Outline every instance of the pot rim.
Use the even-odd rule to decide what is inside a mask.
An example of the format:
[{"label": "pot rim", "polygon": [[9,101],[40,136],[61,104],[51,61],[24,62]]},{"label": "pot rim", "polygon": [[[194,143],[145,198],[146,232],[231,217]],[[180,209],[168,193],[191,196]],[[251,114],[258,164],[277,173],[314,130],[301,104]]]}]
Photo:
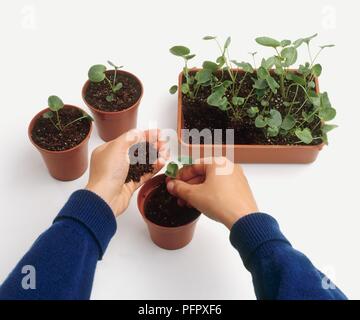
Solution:
[{"label": "pot rim", "polygon": [[[188,148],[223,148],[227,146],[230,147],[232,146],[236,149],[246,148],[253,149],[287,149],[291,148],[296,149],[317,149],[321,150],[325,145],[324,141],[323,143],[316,145],[277,145],[255,144],[195,144],[191,144],[185,143],[182,137],[183,124],[182,99],[182,94],[181,90],[178,90],[178,111],[177,132],[178,142],[182,145]],[[180,88],[182,83],[183,75],[183,71],[179,73],[178,82],[178,87]],[[315,78],[316,92],[319,93],[320,91],[319,86],[319,82],[318,77]],[[232,68],[232,70],[242,73],[246,73],[240,68]],[[189,71],[197,71],[202,69],[200,68],[195,68],[190,69]],[[299,70],[297,69],[289,69],[289,71],[296,72]],[[274,73],[274,68],[269,71]]]},{"label": "pot rim", "polygon": [[[31,142],[37,149],[49,154],[61,154],[70,152],[76,149],[81,147],[81,146],[89,141],[91,134],[93,130],[93,121],[90,121],[90,127],[86,137],[79,144],[72,148],[60,151],[56,151],[48,150],[40,146],[33,140],[32,135],[32,130],[35,124],[35,121],[46,112],[51,110],[48,108],[46,108],[36,114],[32,119],[28,127],[28,136]],[[84,110],[79,107],[72,105],[68,104],[64,104],[64,108],[75,108],[83,112],[85,112]]]},{"label": "pot rim", "polygon": [[[133,105],[123,110],[115,111],[106,111],[100,110],[96,108],[89,103],[88,103],[86,99],[85,100],[86,91],[90,83],[90,80],[87,80],[83,86],[82,91],[82,98],[85,103],[87,107],[91,109],[91,111],[101,114],[108,115],[115,115],[119,114],[124,113],[133,109],[139,104],[143,96],[144,92],[144,88],[142,83],[139,78],[132,73],[129,72],[124,70],[117,70],[117,73],[121,73],[129,75],[132,77],[140,84],[141,92],[139,97]],[[106,73],[112,72],[111,71],[111,70],[107,70]]]},{"label": "pot rim", "polygon": [[141,209],[140,202],[143,201],[144,205],[143,207],[145,210],[145,203],[149,195],[159,186],[158,183],[149,191],[147,196],[143,199],[142,199],[143,189],[145,189],[148,184],[154,179],[158,180],[160,181],[155,181],[161,183],[162,181],[166,179],[166,178],[165,174],[157,174],[149,180],[143,184],[138,193],[137,199],[137,203],[138,209],[145,222],[150,225],[160,230],[167,230],[176,231],[181,230],[193,224],[197,223],[197,222],[200,218],[202,214],[202,213],[195,219],[188,223],[187,224],[176,227],[168,227],[159,225],[151,221],[146,217],[145,213]]}]

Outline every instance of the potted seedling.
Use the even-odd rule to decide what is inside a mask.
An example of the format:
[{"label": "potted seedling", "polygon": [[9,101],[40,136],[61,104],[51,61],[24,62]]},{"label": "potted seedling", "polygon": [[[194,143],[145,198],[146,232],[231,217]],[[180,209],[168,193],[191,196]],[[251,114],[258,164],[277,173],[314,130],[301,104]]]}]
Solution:
[{"label": "potted seedling", "polygon": [[[215,129],[233,129],[234,134],[233,149],[235,162],[266,163],[308,163],[315,160],[319,152],[328,141],[327,133],[337,126],[327,123],[336,117],[336,110],[332,107],[327,92],[320,92],[318,79],[322,72],[322,66],[316,62],[321,52],[334,45],[321,46],[318,52],[314,55],[310,43],[317,35],[292,41],[288,40],[279,41],[268,37],[260,37],[256,39],[257,43],[273,50],[274,55],[261,59],[260,65],[256,64],[256,52],[251,52],[252,63],[233,61],[229,57],[230,36],[223,45],[213,36],[203,37],[207,41],[214,41],[220,50],[220,54],[216,61],[204,61],[201,69],[189,69],[188,61],[194,57],[188,48],[181,46],[172,47],[169,52],[185,60],[185,65],[179,77],[179,85],[171,87],[170,91],[173,95],[178,89],[178,134],[181,144],[190,150],[191,155],[196,149],[201,157],[209,148],[225,155],[226,139],[225,134],[220,138],[220,145],[195,144],[185,139],[185,129],[210,129],[213,135]],[[294,66],[298,59],[298,50],[305,45],[310,59],[295,69]]]},{"label": "potted seedling", "polygon": [[95,122],[99,132],[100,137],[105,141],[113,140],[122,134],[136,127],[137,123],[137,115],[138,109],[143,93],[143,87],[141,81],[134,75],[128,72],[121,70],[123,66],[118,66],[108,60],[109,65],[113,68],[109,71],[105,65],[95,65],[90,68],[88,72],[88,80],[83,87],[82,94],[84,100],[86,104],[90,109],[95,119]]},{"label": "potted seedling", "polygon": [[77,179],[86,171],[88,164],[88,143],[92,129],[92,118],[80,108],[70,105],[65,105],[59,97],[51,95],[48,99],[48,107],[37,114],[32,120],[28,129],[28,134],[31,141],[41,154],[50,173],[56,179],[65,181]]},{"label": "potted seedling", "polygon": [[186,206],[179,206],[178,199],[167,192],[166,181],[167,177],[171,179],[176,177],[179,167],[178,163],[172,162],[168,164],[165,174],[157,175],[143,185],[138,194],[138,208],[143,218],[147,225],[152,241],[157,245],[162,248],[170,250],[180,249],[191,242],[197,222],[200,216],[200,212],[193,208]]}]

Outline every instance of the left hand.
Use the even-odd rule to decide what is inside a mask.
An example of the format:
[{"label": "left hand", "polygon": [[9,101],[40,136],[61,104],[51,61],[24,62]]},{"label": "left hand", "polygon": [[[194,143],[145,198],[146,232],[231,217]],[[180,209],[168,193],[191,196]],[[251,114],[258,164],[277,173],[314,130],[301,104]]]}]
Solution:
[{"label": "left hand", "polygon": [[[160,130],[156,129],[142,132],[138,130],[133,130],[126,133],[114,140],[106,143],[95,149],[92,154],[90,166],[90,177],[86,189],[95,193],[108,203],[116,217],[123,213],[128,206],[132,195],[138,188],[160,170],[165,164],[167,157],[164,142],[159,141]],[[125,184],[129,168],[129,156],[128,151],[131,146],[143,141],[147,141],[155,147],[159,152],[159,157],[157,161],[154,165],[154,172],[144,175],[139,182],[135,182],[131,181]]]}]

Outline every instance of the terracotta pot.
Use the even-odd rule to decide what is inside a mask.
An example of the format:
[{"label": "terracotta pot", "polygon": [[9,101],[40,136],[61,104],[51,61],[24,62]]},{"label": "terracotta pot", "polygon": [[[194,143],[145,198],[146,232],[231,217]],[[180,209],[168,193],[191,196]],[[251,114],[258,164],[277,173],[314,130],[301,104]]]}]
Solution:
[{"label": "terracotta pot", "polygon": [[145,215],[145,207],[147,202],[150,198],[153,191],[158,187],[165,181],[166,177],[163,173],[162,175],[155,176],[155,177],[145,183],[139,191],[137,201],[139,210],[143,218],[147,225],[152,241],[158,246],[164,249],[173,250],[179,249],[184,247],[190,243],[193,237],[194,231],[199,217],[193,221],[185,225],[177,227],[168,227],[160,226],[150,221]]},{"label": "terracotta pot", "polygon": [[[38,113],[32,120],[28,128],[28,135],[30,140],[40,153],[47,167],[50,174],[56,179],[63,181],[67,181],[74,180],[82,176],[87,169],[88,165],[88,143],[92,130],[92,123],[91,123],[89,132],[84,140],[78,145],[70,149],[62,151],[52,151],[44,149],[35,143],[31,134],[37,119],[38,119],[46,112],[50,110],[47,108]],[[75,108],[81,110],[82,113],[83,110],[75,106],[69,105],[65,105],[64,108]]]},{"label": "terracotta pot", "polygon": [[[180,89],[178,95],[178,107],[177,130],[178,138],[182,154],[188,154],[194,159],[213,156],[226,156],[237,163],[300,163],[304,164],[314,162],[325,144],[313,145],[309,146],[305,145],[220,145],[202,145],[188,144],[183,141],[183,122],[184,122],[182,110],[182,94]],[[181,87],[183,76],[182,71],[179,76],[179,88]],[[231,153],[226,152],[226,148],[233,148],[233,160]],[[319,86],[318,79],[315,79],[317,94],[319,91]],[[242,70],[234,69],[236,71],[244,73]],[[200,69],[192,69],[196,71]]]},{"label": "terracotta pot", "polygon": [[[98,131],[100,137],[105,141],[109,141],[114,139],[118,137],[124,133],[132,129],[136,128],[137,124],[137,118],[138,108],[140,104],[143,94],[143,86],[140,80],[134,75],[126,71],[118,70],[118,73],[126,74],[130,76],[136,80],[140,85],[141,89],[141,93],[139,99],[130,107],[124,110],[112,112],[102,111],[96,108],[87,102],[85,98],[86,92],[90,83],[89,79],[83,87],[82,92],[82,96],[85,103],[90,109],[93,115]],[[112,71],[107,71],[108,74]]]}]

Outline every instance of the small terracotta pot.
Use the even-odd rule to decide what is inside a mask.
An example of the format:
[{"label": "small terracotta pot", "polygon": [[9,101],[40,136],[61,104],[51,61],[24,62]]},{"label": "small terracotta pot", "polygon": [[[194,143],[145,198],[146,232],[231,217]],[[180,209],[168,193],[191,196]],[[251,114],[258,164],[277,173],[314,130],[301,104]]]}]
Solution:
[{"label": "small terracotta pot", "polygon": [[[139,84],[141,89],[141,93],[139,99],[130,107],[124,110],[112,112],[103,111],[96,108],[87,102],[85,98],[88,87],[90,85],[90,81],[88,80],[83,87],[82,92],[82,96],[85,103],[88,106],[92,113],[98,130],[99,135],[105,142],[110,141],[118,137],[124,133],[132,129],[136,128],[137,124],[137,118],[138,108],[140,104],[143,94],[143,86],[140,80],[134,75],[128,72],[121,70],[117,70],[118,73],[126,74],[130,76],[136,80]],[[112,71],[107,71],[108,74]]]},{"label": "small terracotta pot", "polygon": [[161,185],[165,181],[166,177],[163,173],[153,178],[145,183],[139,191],[137,201],[139,210],[142,216],[148,227],[149,232],[152,240],[156,245],[164,249],[173,250],[179,249],[184,247],[190,243],[193,237],[197,221],[199,220],[199,217],[193,221],[185,225],[177,227],[168,227],[160,226],[150,221],[145,215],[145,207],[147,202],[150,198],[153,191]]},{"label": "small terracotta pot", "polygon": [[[302,164],[311,163],[315,161],[319,153],[324,146],[324,143],[317,145],[242,145],[202,145],[188,144],[183,141],[183,135],[182,131],[184,122],[182,108],[182,94],[180,89],[178,95],[178,108],[177,129],[178,139],[182,154],[188,154],[194,159],[215,156],[230,156],[227,152],[226,148],[233,148],[233,159],[229,159],[237,163],[298,163]],[[181,72],[179,76],[179,89],[182,85],[183,73]],[[317,94],[319,91],[319,85],[317,77],[315,80]],[[243,73],[245,72],[239,69],[233,69],[238,72]],[[200,70],[195,68],[194,71]]]},{"label": "small terracotta pot", "polygon": [[[49,107],[38,113],[32,120],[28,128],[28,135],[30,140],[40,153],[47,167],[49,172],[55,179],[63,181],[69,181],[74,180],[82,176],[87,169],[88,165],[88,143],[92,130],[92,124],[91,122],[89,131],[85,139],[79,144],[73,148],[62,151],[51,151],[43,148],[36,144],[32,138],[32,131],[36,122],[45,112],[49,111]],[[75,106],[69,105],[65,105],[64,108],[75,108],[83,112],[83,110]]]}]

